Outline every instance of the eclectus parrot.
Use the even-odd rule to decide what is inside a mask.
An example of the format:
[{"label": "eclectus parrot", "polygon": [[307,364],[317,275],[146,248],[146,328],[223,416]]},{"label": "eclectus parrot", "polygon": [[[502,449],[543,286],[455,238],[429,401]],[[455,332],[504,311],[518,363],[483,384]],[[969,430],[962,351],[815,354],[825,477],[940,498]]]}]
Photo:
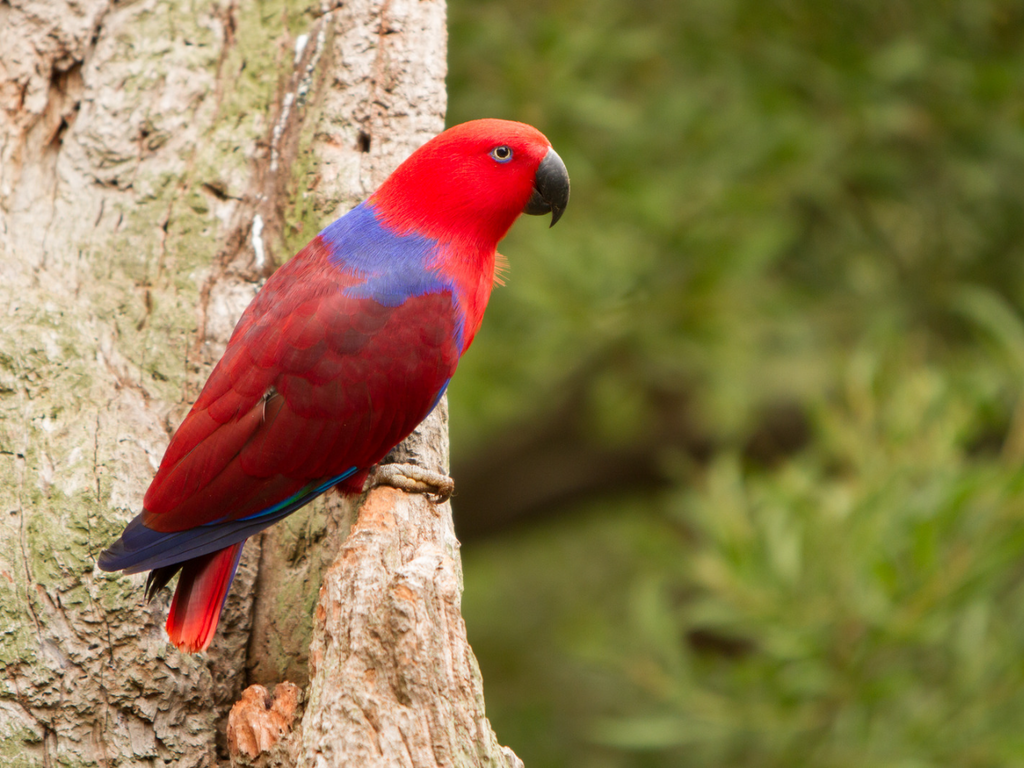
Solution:
[{"label": "eclectus parrot", "polygon": [[418,149],[365,201],[327,227],[270,278],[239,319],[225,351],[192,408],[172,438],[144,500],[144,510],[129,523],[119,539],[98,558],[103,571],[150,572],[146,591],[150,597],[181,571],[166,624],[171,641],[186,652],[204,651],[212,640],[245,540],[333,488],[348,494],[360,494],[371,471],[436,405],[479,327],[495,278],[496,246],[520,214],[552,214],[552,226],[562,214],[570,196],[567,169],[544,135],[529,125],[488,118],[451,127]]}]

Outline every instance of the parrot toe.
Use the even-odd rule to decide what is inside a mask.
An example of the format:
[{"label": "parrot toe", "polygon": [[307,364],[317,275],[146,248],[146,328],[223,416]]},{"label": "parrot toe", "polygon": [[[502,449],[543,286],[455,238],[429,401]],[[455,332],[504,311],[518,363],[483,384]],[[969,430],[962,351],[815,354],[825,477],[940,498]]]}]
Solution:
[{"label": "parrot toe", "polygon": [[448,475],[407,463],[391,463],[377,466],[369,477],[367,490],[380,485],[388,485],[410,493],[421,493],[427,495],[437,505],[449,500],[454,490],[454,481]]}]

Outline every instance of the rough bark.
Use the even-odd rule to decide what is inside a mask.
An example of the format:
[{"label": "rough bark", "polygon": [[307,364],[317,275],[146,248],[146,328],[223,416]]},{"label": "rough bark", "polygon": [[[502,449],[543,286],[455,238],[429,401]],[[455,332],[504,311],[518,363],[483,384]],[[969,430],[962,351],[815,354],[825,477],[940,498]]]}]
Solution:
[{"label": "rough bark", "polygon": [[[313,227],[369,195],[408,154],[443,128],[445,106],[446,36],[444,3],[409,0],[357,0],[337,6],[311,34],[309,45],[320,45],[329,64],[329,81],[319,94],[317,119],[310,125],[308,147],[304,156],[307,204],[314,212]],[[315,508],[299,513],[270,531],[264,542],[249,658],[249,681],[269,685],[285,678],[304,686],[308,679],[308,650],[311,637],[313,605],[322,576],[338,551],[352,521],[352,506],[335,497],[327,501],[327,509]]]},{"label": "rough bark", "polygon": [[[339,556],[325,576],[316,613],[310,657],[311,683],[301,729],[289,746],[297,756],[295,765],[322,768],[329,766],[523,766],[512,751],[499,745],[485,715],[481,675],[468,641],[461,613],[462,571],[450,503],[436,504],[423,496],[383,487],[370,491]],[[448,471],[447,407],[444,401],[392,458],[439,471]]]},{"label": "rough bark", "polygon": [[[0,314],[0,634],[0,764],[14,766],[89,765],[207,766],[215,764],[229,709],[246,682],[246,669],[279,679],[295,671],[281,660],[296,653],[319,580],[348,525],[320,503],[274,536],[262,558],[259,542],[249,544],[218,635],[208,655],[183,656],[167,643],[163,628],[168,592],[148,606],[142,601],[141,577],[101,574],[94,557],[141,507],[142,495],[168,440],[225,343],[236,318],[277,262],[374,186],[406,153],[441,128],[444,108],[444,7],[436,0],[317,5],[295,0],[224,0],[180,5],[166,0],[8,0],[0,5]],[[324,642],[313,687],[321,686],[333,652]],[[267,577],[284,562],[299,581]],[[259,649],[277,631],[276,655]]]}]

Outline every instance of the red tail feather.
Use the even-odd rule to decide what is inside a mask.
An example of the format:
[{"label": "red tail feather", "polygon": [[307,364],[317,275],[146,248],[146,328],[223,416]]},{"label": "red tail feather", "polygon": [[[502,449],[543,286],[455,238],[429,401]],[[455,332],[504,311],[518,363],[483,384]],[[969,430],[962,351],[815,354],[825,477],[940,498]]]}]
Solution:
[{"label": "red tail feather", "polygon": [[166,627],[171,642],[183,651],[194,653],[205,650],[214,636],[223,606],[235,572],[244,541],[224,549],[187,561],[183,566],[168,616]]}]

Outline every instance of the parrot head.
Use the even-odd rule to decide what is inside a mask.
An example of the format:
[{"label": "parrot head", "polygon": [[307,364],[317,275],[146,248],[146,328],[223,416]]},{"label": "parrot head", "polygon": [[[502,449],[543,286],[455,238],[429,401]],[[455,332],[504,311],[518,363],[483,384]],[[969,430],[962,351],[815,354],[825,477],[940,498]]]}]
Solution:
[{"label": "parrot head", "polygon": [[520,214],[540,215],[551,213],[551,226],[559,220],[568,202],[570,185],[566,166],[541,132],[527,124],[497,119],[482,119],[461,124],[448,129],[416,150],[389,178],[369,201],[380,210],[388,224],[401,230],[418,232],[440,240],[455,241],[475,241],[482,247],[493,248],[504,236]]}]

